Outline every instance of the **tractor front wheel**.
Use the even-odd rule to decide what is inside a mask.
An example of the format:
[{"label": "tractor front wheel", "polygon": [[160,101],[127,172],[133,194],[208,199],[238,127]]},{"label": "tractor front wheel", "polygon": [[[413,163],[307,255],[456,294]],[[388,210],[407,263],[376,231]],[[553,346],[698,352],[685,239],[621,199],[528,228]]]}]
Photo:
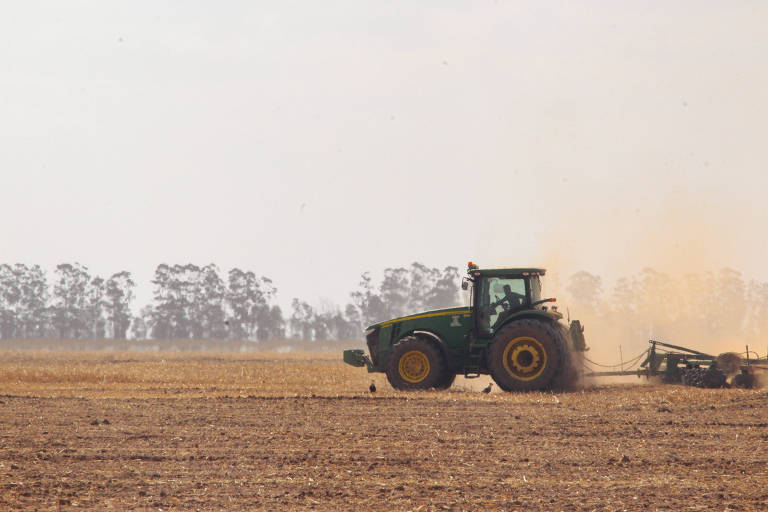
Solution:
[{"label": "tractor front wheel", "polygon": [[488,359],[488,367],[495,382],[505,391],[531,391],[543,389],[551,386],[560,369],[567,343],[560,330],[538,320],[525,319],[512,322],[499,330],[490,348]]},{"label": "tractor front wheel", "polygon": [[438,348],[428,341],[414,336],[409,336],[404,338],[395,345],[387,369],[386,374],[389,382],[395,389],[404,390],[413,390],[434,388],[443,389],[450,385],[446,378],[446,367],[443,357]]}]

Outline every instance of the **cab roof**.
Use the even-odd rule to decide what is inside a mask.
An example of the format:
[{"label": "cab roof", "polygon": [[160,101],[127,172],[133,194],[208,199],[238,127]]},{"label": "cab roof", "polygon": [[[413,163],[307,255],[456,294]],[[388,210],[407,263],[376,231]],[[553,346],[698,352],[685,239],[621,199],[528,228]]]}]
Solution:
[{"label": "cab roof", "polygon": [[542,268],[525,267],[527,268],[487,268],[483,269],[479,268],[469,268],[467,272],[473,276],[498,276],[521,275],[545,275],[546,270]]}]

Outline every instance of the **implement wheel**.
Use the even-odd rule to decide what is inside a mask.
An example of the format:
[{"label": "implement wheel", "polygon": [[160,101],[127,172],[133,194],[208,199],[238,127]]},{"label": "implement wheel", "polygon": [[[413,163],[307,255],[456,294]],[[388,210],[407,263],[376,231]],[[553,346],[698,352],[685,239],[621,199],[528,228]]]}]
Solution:
[{"label": "implement wheel", "polygon": [[443,389],[451,385],[452,380],[447,377],[446,366],[443,356],[437,347],[428,341],[414,336],[408,336],[399,341],[394,347],[387,369],[386,374],[390,383],[395,389],[404,390],[410,390],[436,388]]},{"label": "implement wheel", "polygon": [[732,380],[732,387],[748,389],[753,388],[755,384],[755,378],[754,374],[747,372],[743,372],[735,375]]},{"label": "implement wheel", "polygon": [[490,348],[488,359],[488,366],[495,382],[505,391],[530,391],[544,389],[551,386],[561,367],[562,355],[567,343],[561,332],[546,323],[536,320],[525,319],[512,322],[499,330]]}]

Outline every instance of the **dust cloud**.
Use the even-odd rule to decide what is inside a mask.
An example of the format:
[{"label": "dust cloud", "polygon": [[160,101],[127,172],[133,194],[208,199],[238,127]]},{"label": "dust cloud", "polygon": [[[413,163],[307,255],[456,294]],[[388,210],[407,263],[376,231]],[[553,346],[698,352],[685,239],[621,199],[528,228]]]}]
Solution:
[{"label": "dust cloud", "polygon": [[751,212],[749,204],[724,205],[714,198],[683,193],[669,195],[650,211],[642,212],[607,206],[601,210],[597,205],[570,215],[568,224],[548,232],[543,243],[543,260],[548,272],[544,293],[557,297],[562,312],[582,321],[590,350],[587,355],[591,360],[607,364],[624,364],[648,348],[648,340],[653,339],[687,347],[715,355],[725,352],[744,353],[746,344],[764,358],[768,347],[768,292],[764,266],[755,255],[764,253],[762,239],[757,236],[765,222],[764,215]]}]

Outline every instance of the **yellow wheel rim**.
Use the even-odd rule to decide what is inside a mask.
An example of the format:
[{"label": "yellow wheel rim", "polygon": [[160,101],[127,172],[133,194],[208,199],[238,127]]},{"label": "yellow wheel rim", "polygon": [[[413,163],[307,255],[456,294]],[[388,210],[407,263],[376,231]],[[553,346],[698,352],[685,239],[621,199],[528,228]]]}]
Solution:
[{"label": "yellow wheel rim", "polygon": [[518,337],[508,342],[503,353],[503,363],[504,367],[509,374],[516,379],[523,381],[529,381],[534,379],[541,375],[547,365],[547,353],[543,345],[537,339],[530,337]]},{"label": "yellow wheel rim", "polygon": [[414,350],[404,353],[399,361],[398,366],[400,377],[404,380],[410,383],[418,383],[424,380],[430,374],[430,364],[427,355],[418,350]]}]

